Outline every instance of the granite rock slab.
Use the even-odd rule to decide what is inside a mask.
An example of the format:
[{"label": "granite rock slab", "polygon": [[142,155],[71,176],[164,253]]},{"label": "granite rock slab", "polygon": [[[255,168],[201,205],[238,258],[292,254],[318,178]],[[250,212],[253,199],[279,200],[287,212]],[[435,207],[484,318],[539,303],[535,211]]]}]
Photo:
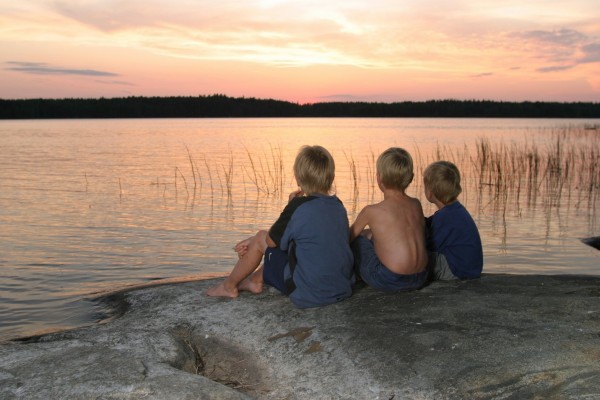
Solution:
[{"label": "granite rock slab", "polygon": [[193,281],[111,293],[98,298],[114,313],[108,321],[87,327],[0,344],[0,399],[367,399],[600,399],[600,278],[587,276],[547,276],[486,274],[478,280],[433,283],[419,291],[387,294],[367,287],[358,288],[350,299],[330,306],[304,310],[296,309],[287,298],[268,288],[260,295],[245,293],[235,299],[219,299],[204,297],[204,292],[215,280]]}]

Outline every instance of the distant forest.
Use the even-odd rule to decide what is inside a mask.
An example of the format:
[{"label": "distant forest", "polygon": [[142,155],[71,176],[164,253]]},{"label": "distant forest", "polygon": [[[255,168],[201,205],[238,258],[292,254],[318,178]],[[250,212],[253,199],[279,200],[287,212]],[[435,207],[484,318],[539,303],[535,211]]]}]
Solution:
[{"label": "distant forest", "polygon": [[211,95],[192,97],[138,97],[83,99],[0,99],[0,119],[48,119],[71,118],[228,118],[251,117],[467,117],[498,118],[600,118],[600,103],[584,102],[504,102],[480,100],[435,100],[419,102],[408,101],[388,103],[372,102],[326,102],[310,104],[301,104],[270,99],[242,98],[234,98],[223,95]]}]

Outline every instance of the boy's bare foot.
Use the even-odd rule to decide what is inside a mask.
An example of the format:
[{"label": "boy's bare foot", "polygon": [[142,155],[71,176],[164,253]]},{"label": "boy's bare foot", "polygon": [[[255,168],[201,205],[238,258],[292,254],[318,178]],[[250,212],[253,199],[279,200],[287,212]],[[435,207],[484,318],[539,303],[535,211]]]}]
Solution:
[{"label": "boy's bare foot", "polygon": [[263,290],[263,286],[262,282],[258,283],[252,280],[251,277],[249,277],[245,279],[238,285],[238,290],[248,291],[255,294],[260,294]]},{"label": "boy's bare foot", "polygon": [[218,285],[210,288],[206,290],[205,294],[206,296],[215,297],[226,297],[233,298],[238,297],[239,294],[237,288],[233,291],[226,288],[224,283],[222,283]]}]

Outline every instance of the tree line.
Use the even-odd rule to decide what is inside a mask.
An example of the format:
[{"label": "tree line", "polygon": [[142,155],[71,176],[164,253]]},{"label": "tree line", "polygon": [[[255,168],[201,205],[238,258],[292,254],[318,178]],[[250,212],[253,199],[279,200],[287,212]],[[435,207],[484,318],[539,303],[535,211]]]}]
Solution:
[{"label": "tree line", "polygon": [[386,103],[378,102],[325,102],[309,104],[301,104],[271,99],[237,98],[217,94],[213,95],[190,97],[135,97],[87,99],[81,98],[51,99],[0,99],[0,119],[48,119],[71,118],[229,118],[252,117],[471,117],[494,118],[600,118],[600,103],[588,102],[511,102],[480,100],[434,100],[418,102],[410,101]]}]

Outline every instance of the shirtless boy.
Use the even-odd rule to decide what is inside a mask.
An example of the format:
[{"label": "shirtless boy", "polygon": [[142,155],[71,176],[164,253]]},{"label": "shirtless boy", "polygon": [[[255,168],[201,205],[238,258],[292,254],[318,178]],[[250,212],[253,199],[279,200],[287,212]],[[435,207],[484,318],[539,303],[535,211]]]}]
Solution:
[{"label": "shirtless boy", "polygon": [[[334,195],[329,195],[335,175],[334,161],[329,152],[321,146],[303,146],[294,162],[294,175],[301,190],[290,193],[288,203],[278,219],[268,231],[262,230],[255,235],[237,244],[234,249],[238,253],[239,259],[229,276],[220,284],[207,290],[207,296],[228,297],[237,297],[240,290],[259,294],[263,289],[263,281],[289,297],[294,305],[300,308],[316,307],[337,302],[351,296],[354,280],[352,252],[349,245],[349,232],[347,212],[340,200]],[[264,254],[264,265],[259,266]]]},{"label": "shirtless boy", "polygon": [[407,195],[405,191],[414,178],[412,156],[403,148],[389,148],[380,155],[377,161],[377,179],[378,185],[384,196],[383,201],[363,208],[350,228],[350,238],[355,260],[355,270],[369,286],[386,291],[396,291],[415,290],[424,286],[427,280],[427,253],[425,243],[425,221],[420,201]]}]

